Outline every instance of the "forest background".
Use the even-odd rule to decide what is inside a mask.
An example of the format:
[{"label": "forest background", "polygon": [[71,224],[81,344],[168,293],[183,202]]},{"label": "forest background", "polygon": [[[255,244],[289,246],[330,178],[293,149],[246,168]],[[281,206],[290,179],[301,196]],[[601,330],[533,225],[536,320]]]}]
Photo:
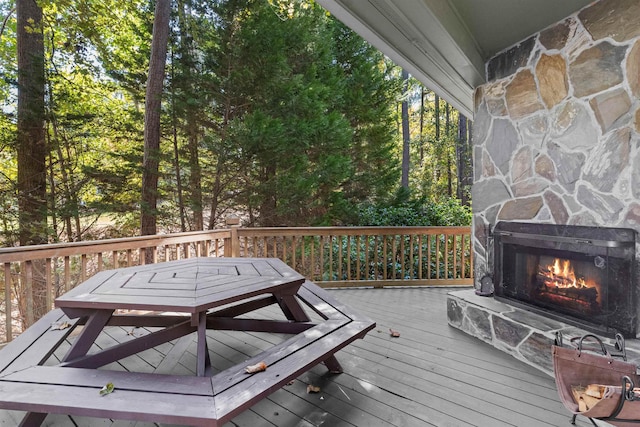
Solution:
[{"label": "forest background", "polygon": [[[0,0],[0,157],[0,217],[2,246],[149,234],[141,217],[152,216],[154,231],[163,233],[216,228],[228,214],[238,215],[246,226],[369,225],[466,225],[470,224],[471,122],[312,1],[264,0]],[[149,149],[150,101],[158,103],[157,150]],[[158,61],[158,29],[166,25],[165,58]],[[160,95],[149,95],[151,87],[157,87]],[[154,204],[144,202],[149,194]]]}]

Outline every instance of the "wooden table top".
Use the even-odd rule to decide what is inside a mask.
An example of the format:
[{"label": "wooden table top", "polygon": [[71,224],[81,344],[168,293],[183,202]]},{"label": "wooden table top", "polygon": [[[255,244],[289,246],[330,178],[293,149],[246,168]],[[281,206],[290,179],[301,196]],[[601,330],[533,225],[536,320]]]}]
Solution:
[{"label": "wooden table top", "polygon": [[55,300],[55,305],[60,308],[87,309],[127,309],[197,313],[233,302],[268,293],[282,293],[288,295],[294,295],[304,281],[304,277],[277,258],[208,258],[187,259],[99,272],[83,283]]}]

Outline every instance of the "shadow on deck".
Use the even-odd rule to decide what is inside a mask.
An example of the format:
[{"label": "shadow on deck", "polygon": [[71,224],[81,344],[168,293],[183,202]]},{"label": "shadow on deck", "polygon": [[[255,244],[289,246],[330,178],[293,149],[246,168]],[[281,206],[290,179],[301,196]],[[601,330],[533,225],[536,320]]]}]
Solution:
[{"label": "shadow on deck", "polygon": [[[345,372],[337,375],[329,374],[321,365],[304,374],[227,423],[224,427],[239,426],[255,427],[362,426],[368,427],[383,426],[467,426],[490,427],[513,426],[570,426],[570,416],[559,401],[553,378],[447,325],[446,308],[447,288],[399,288],[395,289],[347,289],[330,291],[334,297],[377,322],[377,327],[362,340],[357,340],[336,354]],[[168,366],[173,374],[192,374],[195,368],[196,346],[194,339],[181,339],[142,352],[105,368],[143,372],[164,371]],[[241,362],[282,341],[284,337],[276,334],[208,331],[209,346],[213,368],[220,371]],[[149,427],[160,424],[52,415],[42,425],[68,427],[76,426]],[[104,347],[130,339],[131,334],[144,334],[148,331],[128,328],[111,327],[99,337],[97,344]],[[15,426],[21,413],[0,410],[0,426]],[[319,393],[307,393],[308,385],[320,387]],[[400,337],[391,337],[390,329],[400,332]],[[576,425],[591,426],[583,418]],[[130,402],[137,406],[145,402]]]}]

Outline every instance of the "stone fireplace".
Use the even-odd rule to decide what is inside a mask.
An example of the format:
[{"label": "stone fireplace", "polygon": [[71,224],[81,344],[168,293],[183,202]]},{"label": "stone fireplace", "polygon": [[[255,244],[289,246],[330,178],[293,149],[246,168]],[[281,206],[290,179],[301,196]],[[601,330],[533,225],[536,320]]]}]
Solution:
[{"label": "stone fireplace", "polygon": [[[473,217],[474,265],[477,291],[503,293],[502,299],[485,298],[481,301],[470,291],[457,299],[453,292],[450,302],[450,323],[549,372],[549,358],[538,353],[546,352],[558,330],[578,332],[563,312],[559,318],[548,294],[546,306],[533,309],[512,304],[518,298],[504,297],[504,292],[520,295],[531,291],[493,288],[504,278],[495,276],[495,262],[504,262],[504,258],[494,259],[495,245],[505,238],[498,233],[505,228],[496,224],[521,223],[601,229],[626,229],[634,235],[640,230],[640,3],[636,0],[600,0],[493,57],[486,64],[487,83],[476,90],[473,129],[474,154]],[[543,241],[538,239],[528,253],[510,261],[528,264],[529,272],[520,273],[519,281],[544,269],[553,269],[558,253],[537,248]],[[610,307],[598,307],[604,291],[585,291],[586,307],[595,307],[588,317],[605,316]],[[626,337],[635,338],[638,333],[637,322],[627,319],[624,326],[598,322],[603,330],[624,330]],[[632,254],[627,262],[635,272],[639,242],[634,236],[633,243],[625,243]],[[607,290],[607,304],[619,305],[624,298],[619,289]],[[638,277],[629,272],[633,297],[630,303],[637,312]],[[597,255],[585,255],[572,260],[584,268],[598,262]],[[587,272],[596,274],[601,270],[589,268]],[[518,285],[540,287],[543,278],[534,285]],[[567,309],[579,313],[584,307]],[[512,246],[508,255],[515,257]],[[522,324],[519,318],[529,318]]]},{"label": "stone fireplace", "polygon": [[627,337],[635,337],[638,329],[638,309],[634,273],[635,251],[635,232],[629,229],[508,222],[499,222],[494,229],[495,249],[494,276],[495,298],[540,314],[603,334],[612,336],[618,331]]}]

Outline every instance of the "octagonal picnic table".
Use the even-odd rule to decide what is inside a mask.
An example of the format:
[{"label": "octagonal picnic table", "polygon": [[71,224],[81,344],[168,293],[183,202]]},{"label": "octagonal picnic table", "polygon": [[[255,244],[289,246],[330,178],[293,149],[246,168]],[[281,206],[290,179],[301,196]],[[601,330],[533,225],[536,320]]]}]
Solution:
[{"label": "octagonal picnic table", "polygon": [[[342,372],[334,353],[376,326],[374,322],[353,312],[277,258],[194,258],[100,272],[55,301],[56,309],[25,332],[0,352],[0,359],[6,354],[11,361],[0,363],[0,408],[29,411],[21,425],[40,425],[48,413],[55,413],[210,426],[220,425],[318,363],[323,362],[331,372]],[[196,332],[197,351],[195,377],[149,373],[119,372],[98,369],[115,361]],[[221,372],[212,372],[206,334],[210,329],[285,333],[293,336],[257,356]],[[160,327],[151,333],[96,351],[90,351],[105,326]],[[78,324],[82,328],[60,363],[54,366],[41,366]],[[247,317],[258,309],[275,304],[281,307],[285,320]],[[245,367],[262,362],[268,369],[255,373],[247,373]],[[115,391],[105,398],[97,392],[108,383],[113,383]],[[55,330],[51,325],[63,321],[72,327],[65,331]],[[315,312],[320,321],[312,322],[303,305]],[[130,405],[137,400],[145,405]]]}]

